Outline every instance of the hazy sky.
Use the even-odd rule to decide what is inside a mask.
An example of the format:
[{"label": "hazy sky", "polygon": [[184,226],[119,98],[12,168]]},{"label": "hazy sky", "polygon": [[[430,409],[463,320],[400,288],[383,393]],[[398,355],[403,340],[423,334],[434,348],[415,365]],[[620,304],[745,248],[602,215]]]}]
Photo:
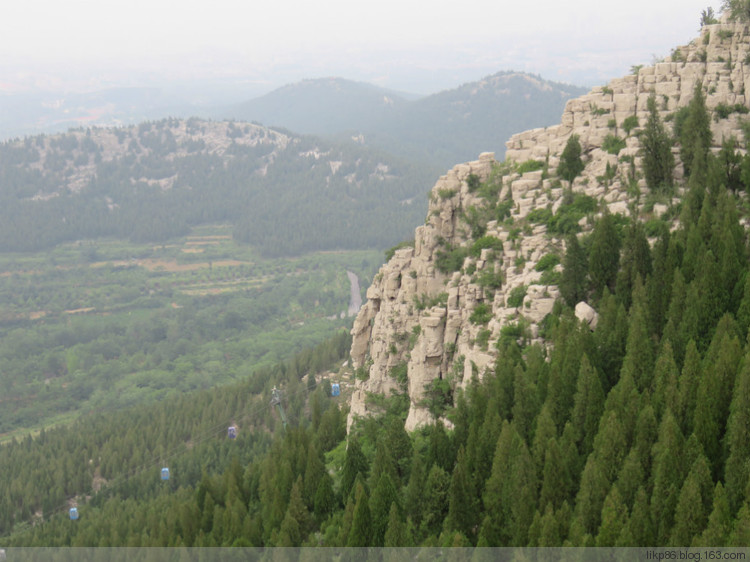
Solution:
[{"label": "hazy sky", "polygon": [[93,88],[102,85],[168,77],[180,78],[221,77],[257,84],[266,90],[290,81],[323,76],[338,76],[374,82],[392,88],[423,93],[449,87],[502,70],[516,69],[537,73],[546,78],[590,86],[624,74],[634,64],[647,63],[697,36],[701,9],[711,5],[718,11],[718,0],[632,0],[617,3],[598,0],[545,0],[521,2],[517,0],[381,0],[365,3],[349,0],[90,0],[27,0],[5,2],[0,23],[0,88],[9,90],[33,83],[39,87]]}]

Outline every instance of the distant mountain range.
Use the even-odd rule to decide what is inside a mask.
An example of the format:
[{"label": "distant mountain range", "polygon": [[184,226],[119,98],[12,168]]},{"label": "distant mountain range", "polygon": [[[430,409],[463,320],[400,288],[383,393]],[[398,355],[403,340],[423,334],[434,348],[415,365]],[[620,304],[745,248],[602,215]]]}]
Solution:
[{"label": "distant mountain range", "polygon": [[500,159],[504,153],[504,143],[512,134],[526,129],[550,125],[558,121],[567,100],[585,93],[586,89],[544,80],[538,76],[517,72],[500,72],[484,79],[424,97],[339,78],[325,78],[306,80],[281,87],[267,94],[236,105],[227,105],[229,99],[242,99],[243,86],[236,84],[187,84],[183,85],[111,88],[87,93],[6,93],[0,95],[0,139],[43,133],[60,132],[77,127],[131,125],[167,117],[187,118],[193,116],[256,122],[300,133],[357,141],[417,161],[423,161],[445,170],[458,162],[474,159],[481,152],[493,150]]},{"label": "distant mountain range", "polygon": [[513,133],[558,122],[567,100],[586,93],[586,88],[551,82],[534,75],[517,72],[500,72],[480,80],[425,97],[418,98],[367,84],[336,78],[308,80],[285,86],[256,99],[226,110],[222,116],[287,128],[295,132],[353,137],[364,143],[447,168],[458,162],[474,159],[480,152],[493,151],[501,159],[505,151],[504,143]]}]

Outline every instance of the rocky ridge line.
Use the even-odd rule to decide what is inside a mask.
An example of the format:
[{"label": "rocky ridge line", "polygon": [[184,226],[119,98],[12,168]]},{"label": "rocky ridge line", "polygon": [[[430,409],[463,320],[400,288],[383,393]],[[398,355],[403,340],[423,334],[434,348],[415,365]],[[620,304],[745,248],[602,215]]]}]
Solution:
[{"label": "rocky ridge line", "polygon": [[[552,309],[559,294],[558,286],[541,284],[536,265],[544,254],[565,252],[562,237],[548,233],[546,226],[525,219],[532,210],[548,208],[554,213],[563,202],[563,187],[554,174],[569,136],[579,135],[586,167],[572,185],[573,192],[587,195],[599,201],[599,210],[579,220],[585,234],[606,206],[612,214],[634,212],[645,219],[667,212],[668,205],[660,202],[647,209],[643,196],[649,192],[644,180],[627,172],[640,167],[638,130],[646,124],[648,96],[655,93],[662,120],[691,101],[696,83],[702,82],[709,112],[721,105],[749,107],[746,93],[750,87],[750,32],[746,24],[729,22],[725,17],[720,23],[704,26],[698,39],[676,49],[664,62],[638,69],[638,73],[615,80],[567,103],[559,125],[515,134],[507,143],[506,162],[545,161],[545,169],[518,174],[512,166],[498,164],[491,152],[480,155],[479,160],[455,166],[432,187],[426,224],[416,228],[414,246],[401,249],[383,266],[367,292],[367,302],[360,311],[353,326],[352,360],[360,375],[350,402],[349,427],[356,417],[368,415],[368,394],[399,392],[403,382],[392,376],[394,368],[406,366],[406,386],[411,404],[405,426],[410,431],[434,420],[424,404],[426,391],[436,379],[446,379],[453,388],[465,386],[474,374],[480,376],[496,359],[495,345],[504,327],[524,325],[532,339],[538,339],[540,323]],[[478,257],[466,257],[460,271],[445,275],[437,267],[438,256],[448,248],[469,247],[472,243],[468,213],[487,204],[473,188],[473,177],[501,184],[497,201],[510,201],[511,220],[487,222],[485,235],[498,239],[498,249],[483,248]],[[741,115],[734,113],[711,122],[715,151],[728,137],[742,138]],[[623,136],[623,121],[635,115],[639,125],[624,138],[625,147],[613,155],[602,148],[608,135]],[[483,273],[503,277],[502,286],[493,292],[477,281]],[[470,321],[479,304],[492,310],[487,325]],[[595,312],[584,305],[576,308],[578,316],[595,323]],[[673,147],[678,185],[682,176],[678,147]],[[518,306],[519,288],[525,286],[527,292]],[[677,187],[674,202],[679,201],[684,189]]]}]

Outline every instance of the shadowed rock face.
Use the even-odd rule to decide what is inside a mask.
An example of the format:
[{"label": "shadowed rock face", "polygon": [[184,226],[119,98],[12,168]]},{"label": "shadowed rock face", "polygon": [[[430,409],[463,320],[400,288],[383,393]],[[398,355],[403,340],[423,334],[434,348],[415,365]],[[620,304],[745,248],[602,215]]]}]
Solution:
[{"label": "shadowed rock face", "polygon": [[[572,191],[595,198],[599,208],[579,220],[585,234],[603,211],[650,216],[667,208],[645,209],[648,188],[642,178],[636,182],[642,197],[635,201],[628,194],[629,159],[638,170],[641,165],[639,130],[647,123],[647,97],[655,93],[662,119],[691,101],[696,82],[702,83],[709,112],[720,105],[749,107],[745,92],[750,90],[750,67],[743,63],[750,55],[750,38],[745,25],[725,21],[702,28],[700,38],[676,50],[673,59],[645,68],[568,102],[559,125],[516,134],[507,143],[506,164],[500,167],[490,152],[480,155],[479,160],[458,165],[440,178],[432,189],[426,225],[416,227],[414,247],[398,250],[375,278],[354,325],[351,354],[354,366],[366,369],[369,379],[357,381],[348,423],[368,413],[365,401],[368,392],[387,393],[400,391],[398,381],[390,375],[392,368],[406,361],[410,404],[406,427],[408,431],[433,421],[423,402],[426,388],[437,378],[448,380],[452,388],[465,387],[474,375],[480,377],[495,363],[496,343],[507,325],[528,341],[544,343],[538,336],[540,323],[551,310],[559,294],[558,286],[542,284],[536,264],[547,253],[565,254],[563,237],[547,232],[547,226],[526,218],[535,208],[556,212],[563,203],[563,184],[555,173],[568,137],[578,134],[583,151],[584,171],[571,185]],[[484,236],[496,238],[497,244],[466,256],[460,271],[444,274],[437,269],[438,254],[452,248],[472,246],[471,226],[465,219],[487,203],[477,191],[471,192],[467,181],[473,173],[482,181],[499,182],[498,202],[512,201],[510,219],[486,221]],[[743,138],[739,113],[711,120],[715,151],[725,137]],[[546,171],[538,170],[520,174],[507,162],[522,163],[532,159],[544,162]],[[595,329],[597,312],[586,303],[579,303],[575,313]],[[610,154],[601,147],[609,134],[619,137],[625,144],[618,154]],[[673,203],[679,202],[685,188],[679,187],[683,169],[675,146],[675,176],[678,182]],[[502,286],[492,291],[481,281],[483,273],[502,278]],[[634,115],[639,125],[627,135],[622,122]],[[617,170],[613,177],[606,178],[607,167]],[[477,309],[485,313],[480,321]]]}]

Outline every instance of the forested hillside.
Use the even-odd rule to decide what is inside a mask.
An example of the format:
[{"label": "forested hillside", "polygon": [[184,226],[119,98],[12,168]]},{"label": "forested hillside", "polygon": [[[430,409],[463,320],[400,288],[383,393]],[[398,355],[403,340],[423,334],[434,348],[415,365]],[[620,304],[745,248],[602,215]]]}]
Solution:
[{"label": "forested hillside", "polygon": [[31,251],[47,249],[61,242],[111,236],[138,242],[161,242],[186,234],[195,225],[222,222],[234,224],[234,239],[253,245],[268,256],[297,255],[307,251],[388,247],[407,235],[413,224],[423,219],[425,208],[424,194],[439,170],[350,142],[337,143],[275,131],[247,123],[201,121],[195,118],[187,120],[168,119],[131,128],[75,130],[63,135],[30,137],[0,144],[0,251]]},{"label": "forested hillside", "polygon": [[[682,210],[679,230],[660,229],[651,249],[641,223],[604,215],[580,245],[571,244],[563,260],[563,277],[580,270],[600,314],[596,332],[577,320],[562,300],[544,324],[548,345],[528,344],[528,334],[509,330],[498,344],[498,358],[492,371],[452,397],[439,394],[451,390],[436,385],[431,407],[452,421],[452,431],[439,422],[409,435],[402,429],[408,398],[403,394],[371,397],[383,416],[362,420],[342,443],[343,417],[334,403],[323,409],[313,401],[307,417],[301,404],[287,409],[299,415],[287,433],[279,434],[265,457],[251,460],[247,441],[220,447],[223,455],[232,446],[237,461],[227,468],[197,470],[210,453],[179,465],[179,477],[162,486],[154,469],[136,480],[136,488],[114,487],[82,508],[82,518],[73,524],[61,516],[4,541],[11,545],[227,545],[280,546],[303,545],[527,545],[537,546],[749,545],[750,505],[748,496],[750,352],[746,342],[750,323],[750,283],[745,236],[736,207],[746,195],[725,190],[718,159],[703,153],[705,183],[694,182]],[[164,412],[154,433],[186,440],[182,419]],[[15,445],[2,451],[40,451],[58,441],[46,433],[44,438]],[[82,438],[88,457],[117,458],[120,446],[98,452],[93,438]],[[24,516],[34,511],[34,486],[18,483]],[[285,393],[296,396],[304,368],[287,375]],[[184,415],[198,417],[211,410],[186,408]],[[154,444],[132,448],[161,455]],[[23,483],[25,471],[11,470]]]},{"label": "forested hillside", "polygon": [[[190,496],[189,490],[208,477],[230,469],[241,483],[246,464],[254,462],[269,448],[272,431],[281,432],[281,423],[267,401],[271,387],[280,384],[284,389],[284,405],[290,425],[297,428],[310,415],[334,443],[344,436],[344,413],[329,400],[330,386],[324,378],[318,387],[314,376],[304,376],[334,366],[346,353],[350,338],[344,331],[325,343],[271,368],[258,370],[243,382],[216,389],[173,396],[156,405],[133,407],[122,412],[89,414],[70,426],[41,432],[35,440],[30,437],[0,447],[0,461],[3,477],[0,481],[0,535],[6,535],[14,526],[18,532],[28,532],[30,525],[49,519],[50,523],[34,529],[53,528],[67,515],[68,507],[76,503],[94,519],[116,521],[108,515],[94,515],[102,505],[122,516],[106,539],[97,533],[75,541],[79,545],[92,545],[102,539],[109,545],[171,544],[175,541],[148,528],[135,532],[126,520],[136,514],[150,522],[156,514],[144,505],[156,498],[159,504]],[[161,466],[171,467],[172,479],[165,484],[158,479]],[[226,437],[229,424],[238,428],[238,438],[231,441]]]}]

